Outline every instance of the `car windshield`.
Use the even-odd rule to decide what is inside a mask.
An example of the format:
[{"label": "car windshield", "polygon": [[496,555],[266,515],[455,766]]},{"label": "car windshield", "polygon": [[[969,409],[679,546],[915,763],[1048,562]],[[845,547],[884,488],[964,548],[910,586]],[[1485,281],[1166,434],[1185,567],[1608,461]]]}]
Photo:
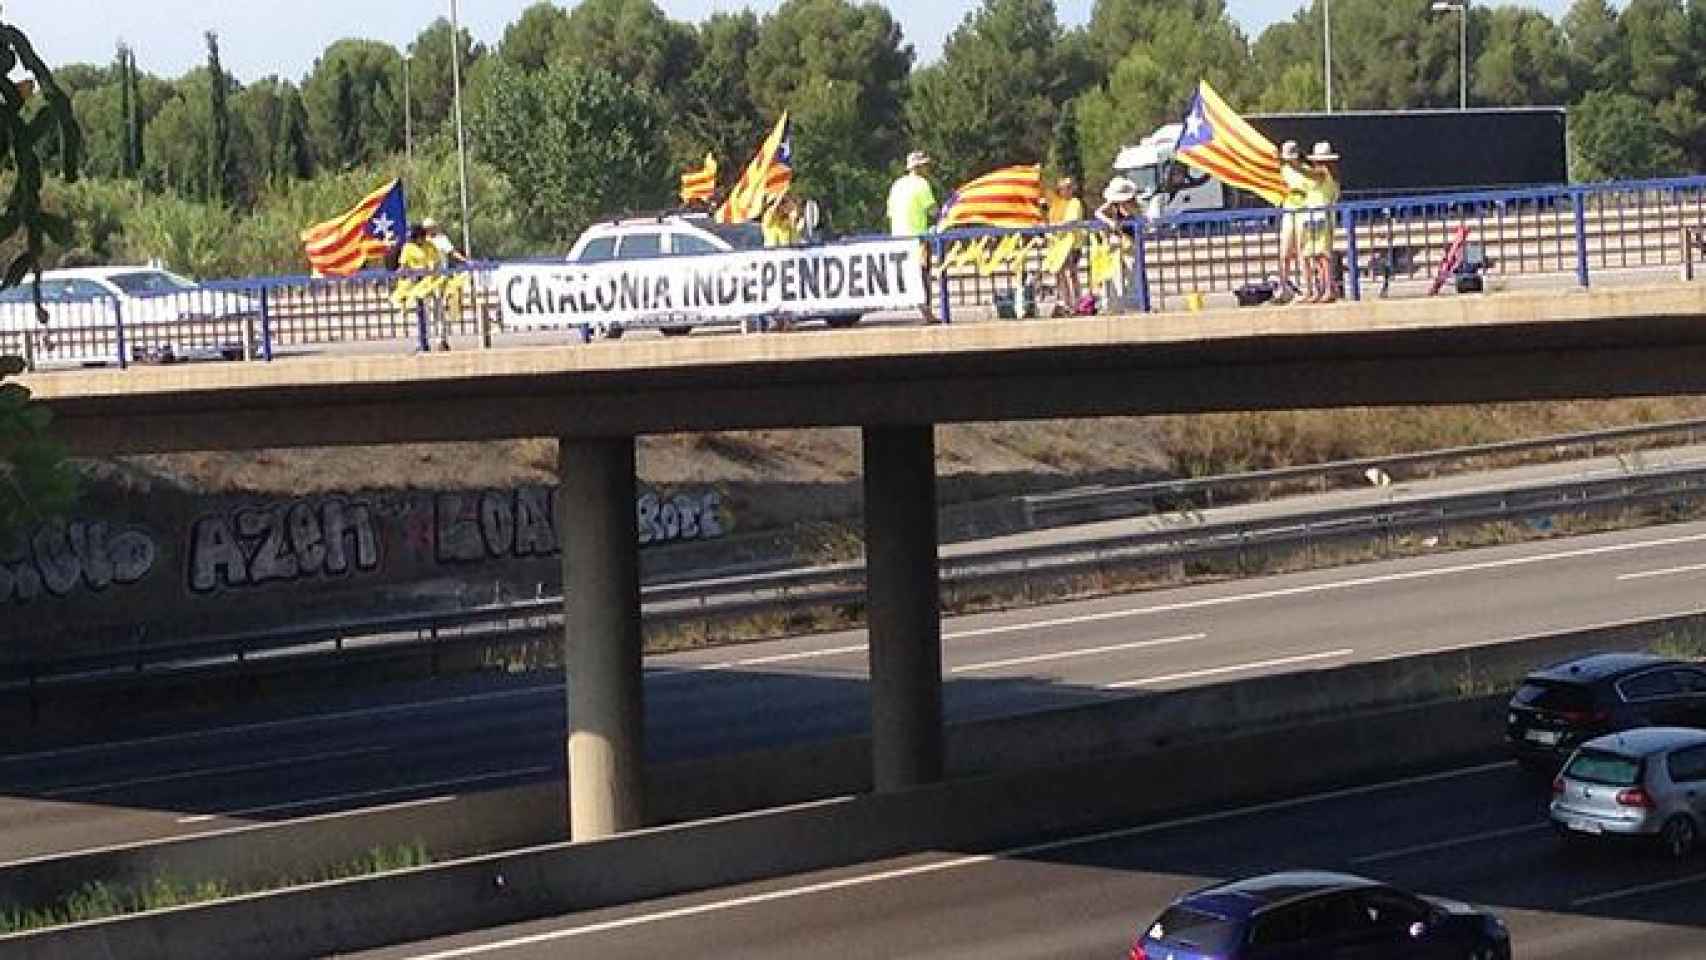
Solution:
[{"label": "car windshield", "polygon": [[1175,906],[1168,909],[1146,933],[1151,940],[1188,948],[1200,952],[1219,952],[1228,950],[1237,944],[1239,933],[1238,925],[1230,920],[1184,906]]},{"label": "car windshield", "polygon": [[1574,684],[1534,681],[1529,681],[1522,684],[1514,696],[1514,702],[1519,705],[1541,710],[1557,712],[1585,712],[1592,708],[1592,698],[1588,688]]},{"label": "car windshield", "polygon": [[1564,773],[1571,779],[1616,786],[1631,786],[1639,782],[1641,767],[1639,759],[1598,750],[1583,749],[1571,760]]},{"label": "car windshield", "polygon": [[111,275],[107,280],[126,294],[137,296],[144,296],[177,292],[195,289],[195,285],[184,279],[168,272],[160,270],[145,270]]},{"label": "car windshield", "polygon": [[757,224],[707,224],[700,225],[725,241],[735,250],[749,250],[760,249],[764,247],[763,229]]}]

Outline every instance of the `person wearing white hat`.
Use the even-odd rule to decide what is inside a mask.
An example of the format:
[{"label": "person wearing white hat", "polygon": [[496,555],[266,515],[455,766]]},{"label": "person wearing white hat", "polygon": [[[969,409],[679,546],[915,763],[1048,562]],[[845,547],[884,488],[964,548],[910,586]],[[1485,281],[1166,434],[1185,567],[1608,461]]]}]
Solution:
[{"label": "person wearing white hat", "polygon": [[[892,237],[920,237],[929,232],[933,212],[937,203],[932,186],[925,175],[933,163],[924,151],[913,151],[906,158],[906,173],[892,184],[887,199],[887,205]],[[921,256],[925,265],[926,292],[930,289],[930,252],[928,244],[923,244]],[[921,312],[926,324],[936,322],[929,304],[929,296],[927,292]]]},{"label": "person wearing white hat", "polygon": [[1336,300],[1336,286],[1333,267],[1334,227],[1332,208],[1340,199],[1341,189],[1339,185],[1337,163],[1340,158],[1327,141],[1315,142],[1309,157],[1312,185],[1306,196],[1303,254],[1306,259],[1305,269],[1309,290],[1304,302],[1327,303]]},{"label": "person wearing white hat", "polygon": [[1302,166],[1300,146],[1295,140],[1287,140],[1279,148],[1280,174],[1286,190],[1280,205],[1282,210],[1279,234],[1280,251],[1279,288],[1275,291],[1274,302],[1282,305],[1291,301],[1298,286],[1292,282],[1293,272],[1299,269],[1306,275],[1308,266],[1301,264],[1302,212],[1313,181]]},{"label": "person wearing white hat", "polygon": [[1125,177],[1117,176],[1110,181],[1102,193],[1104,202],[1095,213],[1095,217],[1114,229],[1119,229],[1136,216],[1136,203],[1139,193],[1136,183]]}]

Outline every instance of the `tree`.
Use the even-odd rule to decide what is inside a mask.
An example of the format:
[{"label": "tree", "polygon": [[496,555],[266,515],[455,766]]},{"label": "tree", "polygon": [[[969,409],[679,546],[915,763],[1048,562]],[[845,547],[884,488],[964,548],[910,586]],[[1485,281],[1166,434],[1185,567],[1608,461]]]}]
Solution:
[{"label": "tree", "polygon": [[[425,138],[443,127],[451,117],[454,100],[454,73],[451,59],[453,39],[449,21],[441,16],[419,34],[409,46],[409,99],[416,138]],[[462,28],[453,40],[459,56],[461,76],[467,80],[479,60],[487,54],[484,46],[474,42],[467,30]]]},{"label": "tree", "polygon": [[557,31],[553,62],[572,63],[607,71],[639,89],[655,93],[674,107],[682,81],[691,74],[698,55],[697,37],[691,27],[669,19],[652,0],[583,0],[572,9],[561,29]]},{"label": "tree", "polygon": [[223,70],[220,60],[217,34],[209,30],[205,35],[208,53],[209,103],[210,133],[208,151],[209,172],[207,179],[207,198],[217,203],[232,203],[239,199],[242,191],[236,173],[236,165],[232,150],[231,121],[227,98],[232,81]]},{"label": "tree", "polygon": [[736,13],[717,13],[701,25],[698,39],[699,59],[681,87],[681,109],[674,118],[681,132],[672,146],[673,159],[678,166],[696,164],[707,150],[717,156],[726,171],[744,164],[768,130],[763,116],[754,102],[748,82],[749,59],[758,39],[758,19],[749,9]]},{"label": "tree", "polygon": [[[70,98],[20,28],[0,20],[0,75],[10,75],[16,70],[27,74],[28,83],[0,82],[0,153],[7,154],[12,168],[10,191],[0,218],[0,242],[13,243],[21,236],[22,246],[0,277],[0,288],[16,286],[33,272],[39,284],[42,255],[47,242],[69,243],[72,229],[68,219],[45,210],[42,205],[44,174],[42,156],[50,139],[57,141],[60,170],[66,180],[77,179],[82,139]],[[9,549],[27,523],[64,511],[76,497],[76,477],[65,461],[64,449],[50,434],[51,414],[31,402],[28,389],[5,380],[23,371],[23,362],[13,357],[0,357],[0,549]],[[38,285],[37,314],[44,323],[47,316],[40,303]]]},{"label": "tree", "polygon": [[[1163,123],[1180,121],[1188,108],[1199,80],[1207,79],[1237,109],[1248,113],[1252,108],[1244,89],[1250,74],[1248,46],[1243,35],[1218,0],[1205,0],[1191,4],[1174,4],[1129,15],[1142,28],[1134,27],[1126,34],[1135,37],[1104,84],[1079,97],[1077,117],[1083,159],[1092,173],[1108,170],[1119,148],[1141,138]],[[1107,10],[1129,6],[1128,0],[1106,0],[1096,8],[1098,14],[1111,17]]]},{"label": "tree", "polygon": [[755,105],[768,123],[789,109],[802,129],[809,130],[816,120],[801,94],[809,89],[828,90],[824,83],[833,83],[836,94],[817,97],[817,104],[836,110],[850,98],[863,125],[858,136],[840,145],[851,163],[883,174],[891,171],[905,150],[903,110],[914,53],[910,44],[904,44],[900,29],[886,9],[873,3],[856,6],[844,0],[786,0],[774,13],[764,18],[749,58],[748,85]]},{"label": "tree", "polygon": [[1573,168],[1576,179],[1586,181],[1639,178],[1670,175],[1680,172],[1683,164],[1682,153],[1667,141],[1651,102],[1634,95],[1612,91],[1596,91],[1588,93],[1570,113],[1570,136],[1574,157]]},{"label": "tree", "polygon": [[1473,95],[1478,102],[1505,105],[1552,105],[1568,102],[1572,92],[1572,65],[1563,32],[1552,20],[1537,11],[1516,7],[1477,8],[1475,16],[1483,25],[1481,46],[1473,61]]},{"label": "tree", "polygon": [[1079,142],[1076,105],[1068,100],[1059,111],[1053,132],[1048,159],[1048,167],[1058,177],[1069,177],[1082,187],[1086,171]]},{"label": "tree", "polygon": [[533,74],[500,62],[471,109],[470,129],[478,156],[501,172],[512,183],[525,210],[524,229],[532,236],[559,242],[570,240],[598,216],[664,205],[674,191],[665,143],[663,113],[654,97],[604,70],[573,65],[552,66]]},{"label": "tree", "polygon": [[561,45],[562,32],[566,26],[569,15],[562,8],[547,0],[542,0],[527,7],[515,22],[506,27],[499,49],[499,57],[506,62],[527,72],[541,72],[551,61],[554,53]]},{"label": "tree", "polygon": [[119,73],[120,87],[120,105],[118,123],[122,129],[122,153],[119,167],[121,176],[128,178],[134,177],[139,169],[139,144],[137,128],[137,110],[134,56],[126,45],[119,43],[115,66]]},{"label": "tree", "polygon": [[302,98],[307,115],[310,138],[320,165],[337,170],[367,164],[402,149],[404,124],[402,113],[401,54],[392,46],[372,41],[347,39],[334,42],[317,60],[302,86]]},{"label": "tree", "polygon": [[1618,89],[1627,79],[1627,48],[1619,28],[1616,11],[1607,0],[1575,0],[1564,17],[1561,25],[1571,60],[1573,88],[1578,91]]},{"label": "tree", "polygon": [[276,184],[287,178],[305,179],[313,175],[312,155],[306,128],[306,118],[299,93],[293,85],[276,77],[267,77],[238,91],[233,100],[233,113],[246,148],[238,159],[246,182],[253,191],[263,184]]},{"label": "tree", "polygon": [[912,140],[934,156],[946,182],[957,183],[1011,162],[1041,162],[1048,149],[1065,80],[1057,60],[1062,33],[1052,0],[986,0],[949,37],[940,63],[915,73],[907,113]]}]

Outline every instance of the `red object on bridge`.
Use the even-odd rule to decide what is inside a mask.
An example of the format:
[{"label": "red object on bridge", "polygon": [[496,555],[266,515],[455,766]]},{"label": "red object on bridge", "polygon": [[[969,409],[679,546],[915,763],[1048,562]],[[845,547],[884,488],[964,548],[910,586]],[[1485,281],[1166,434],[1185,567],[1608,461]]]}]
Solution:
[{"label": "red object on bridge", "polygon": [[1467,224],[1461,224],[1456,230],[1444,256],[1429,291],[1430,296],[1436,295],[1456,270],[1463,260],[1464,252],[1470,232]]}]

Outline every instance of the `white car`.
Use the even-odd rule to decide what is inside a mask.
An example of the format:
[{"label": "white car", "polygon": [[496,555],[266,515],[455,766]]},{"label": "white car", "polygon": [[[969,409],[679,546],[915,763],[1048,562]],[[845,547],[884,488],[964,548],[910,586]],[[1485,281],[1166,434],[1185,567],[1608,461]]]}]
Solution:
[{"label": "white car", "polygon": [[[624,219],[595,224],[583,232],[572,247],[566,259],[573,263],[593,263],[667,256],[712,254],[764,249],[763,230],[755,223],[723,224],[702,213],[668,213],[656,216]],[[667,336],[685,335],[705,321],[681,317],[692,322],[661,321],[649,324]],[[854,326],[860,319],[859,313],[800,318],[821,320],[837,329]],[[623,332],[622,325],[601,325],[598,329],[606,338],[619,338]]]},{"label": "white car", "polygon": [[197,359],[241,359],[259,312],[259,304],[245,293],[201,286],[163,269],[147,266],[115,266],[44,270],[40,283],[41,302],[49,317],[46,326],[37,321],[33,278],[0,293],[0,342],[12,343],[39,364],[70,363],[85,364],[113,362],[119,358],[121,338],[126,361],[163,362]]}]

